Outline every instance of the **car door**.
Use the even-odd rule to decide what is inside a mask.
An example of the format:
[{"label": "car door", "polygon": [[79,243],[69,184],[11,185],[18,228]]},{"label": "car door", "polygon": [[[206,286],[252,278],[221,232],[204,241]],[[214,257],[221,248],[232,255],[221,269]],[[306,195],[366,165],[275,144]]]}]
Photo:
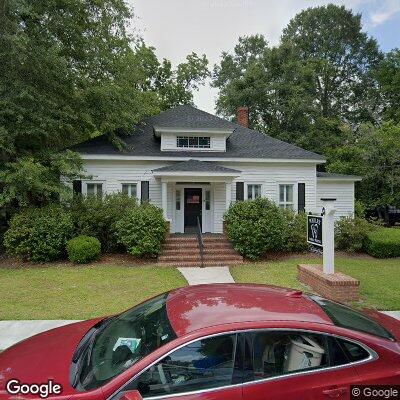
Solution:
[{"label": "car door", "polygon": [[223,399],[242,400],[242,354],[240,342],[236,333],[208,337],[190,342],[165,356],[159,361],[153,364],[127,384],[111,397],[111,400],[119,400],[123,394],[132,390],[138,390],[144,399],[156,397],[161,400],[164,396],[170,399],[177,398],[187,400],[218,400]]},{"label": "car door", "polygon": [[331,336],[314,332],[302,331],[265,330],[246,333],[244,371],[243,400],[277,400],[310,399],[314,400],[334,398],[341,399],[349,399],[350,385],[358,382],[357,372],[351,364],[335,338]]}]

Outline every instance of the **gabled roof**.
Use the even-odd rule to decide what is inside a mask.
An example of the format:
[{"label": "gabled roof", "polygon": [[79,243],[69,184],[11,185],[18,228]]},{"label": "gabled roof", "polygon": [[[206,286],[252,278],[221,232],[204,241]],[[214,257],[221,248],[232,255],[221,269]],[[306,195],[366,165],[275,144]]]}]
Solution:
[{"label": "gabled roof", "polygon": [[325,180],[341,180],[356,181],[360,181],[362,180],[362,176],[350,175],[333,173],[321,172],[317,172],[317,178]]},{"label": "gabled roof", "polygon": [[241,171],[229,168],[224,167],[210,162],[195,160],[191,159],[191,160],[180,162],[167,166],[152,170],[157,173],[174,172],[196,172],[219,173],[236,173],[240,174]]},{"label": "gabled roof", "polygon": [[[321,155],[311,152],[261,133],[241,126],[195,108],[189,105],[182,105],[149,118],[136,126],[132,135],[120,138],[126,143],[128,150],[122,152],[112,145],[105,135],[89,140],[71,148],[81,154],[92,155],[110,155],[152,157],[213,158],[266,159],[318,160],[322,162],[326,159]],[[154,126],[165,126],[177,128],[192,128],[232,130],[233,132],[226,141],[226,152],[196,151],[161,151],[159,138],[154,135]]]}]

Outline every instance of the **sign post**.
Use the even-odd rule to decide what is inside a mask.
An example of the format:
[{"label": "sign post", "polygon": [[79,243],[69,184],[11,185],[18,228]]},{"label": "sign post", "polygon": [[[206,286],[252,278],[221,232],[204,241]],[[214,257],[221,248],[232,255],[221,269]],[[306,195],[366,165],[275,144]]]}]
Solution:
[{"label": "sign post", "polygon": [[322,234],[323,248],[323,272],[326,274],[334,274],[335,270],[334,265],[334,215],[336,211],[334,207],[334,203],[337,199],[327,198],[321,198],[324,207],[323,210],[324,215],[323,218]]}]

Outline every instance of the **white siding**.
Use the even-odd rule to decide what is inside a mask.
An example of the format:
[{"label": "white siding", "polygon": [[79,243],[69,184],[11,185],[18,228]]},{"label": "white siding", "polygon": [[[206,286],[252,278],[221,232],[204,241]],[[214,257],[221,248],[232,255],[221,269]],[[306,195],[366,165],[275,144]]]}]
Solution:
[{"label": "white siding", "polygon": [[[217,164],[242,171],[240,176],[232,181],[232,201],[236,200],[236,181],[242,181],[246,184],[253,183],[261,183],[263,195],[278,203],[278,189],[280,183],[295,184],[294,200],[297,209],[297,183],[305,183],[306,193],[306,210],[316,209],[316,175],[314,163],[270,163],[220,162]],[[154,178],[152,170],[174,163],[163,161],[116,161],[112,160],[104,161],[85,160],[86,173],[92,176],[93,181],[103,182],[105,194],[121,191],[123,182],[131,183],[138,182],[138,194],[140,197],[140,181],[149,181],[149,190],[150,202],[161,208],[161,181]],[[225,182],[214,182],[213,187],[213,210],[214,232],[219,233],[223,231],[223,216],[226,208],[225,201]],[[172,219],[174,215],[173,193],[174,183],[167,183],[167,195],[168,205],[167,212],[168,218]],[[353,202],[351,202],[351,213],[353,210]],[[351,197],[354,192],[347,194]],[[322,197],[328,195],[324,193]]]},{"label": "white siding", "polygon": [[317,207],[322,207],[321,198],[336,198],[335,207],[337,211],[335,215],[336,219],[346,216],[354,216],[354,181],[333,181],[323,180],[317,179]]},{"label": "white siding", "polygon": [[297,183],[305,183],[305,203],[306,211],[314,209],[316,205],[316,167],[314,163],[298,163],[253,163],[227,162],[220,164],[226,167],[236,169],[241,171],[240,177],[234,179],[232,186],[232,201],[236,200],[236,182],[240,181],[245,183],[245,197],[247,192],[247,184],[262,184],[262,195],[277,203],[279,200],[279,184],[294,184],[294,194],[295,206],[297,210]]}]

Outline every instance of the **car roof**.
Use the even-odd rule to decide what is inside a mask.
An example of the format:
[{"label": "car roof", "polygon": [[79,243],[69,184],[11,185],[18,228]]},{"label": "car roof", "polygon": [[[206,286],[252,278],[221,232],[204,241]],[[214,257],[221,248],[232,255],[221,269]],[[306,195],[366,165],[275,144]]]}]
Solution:
[{"label": "car roof", "polygon": [[167,299],[167,312],[171,325],[178,336],[182,336],[200,329],[226,324],[267,321],[285,321],[333,324],[331,320],[319,306],[306,295],[299,291],[272,286],[251,284],[211,284],[207,285],[196,285],[177,289],[170,292]]}]

